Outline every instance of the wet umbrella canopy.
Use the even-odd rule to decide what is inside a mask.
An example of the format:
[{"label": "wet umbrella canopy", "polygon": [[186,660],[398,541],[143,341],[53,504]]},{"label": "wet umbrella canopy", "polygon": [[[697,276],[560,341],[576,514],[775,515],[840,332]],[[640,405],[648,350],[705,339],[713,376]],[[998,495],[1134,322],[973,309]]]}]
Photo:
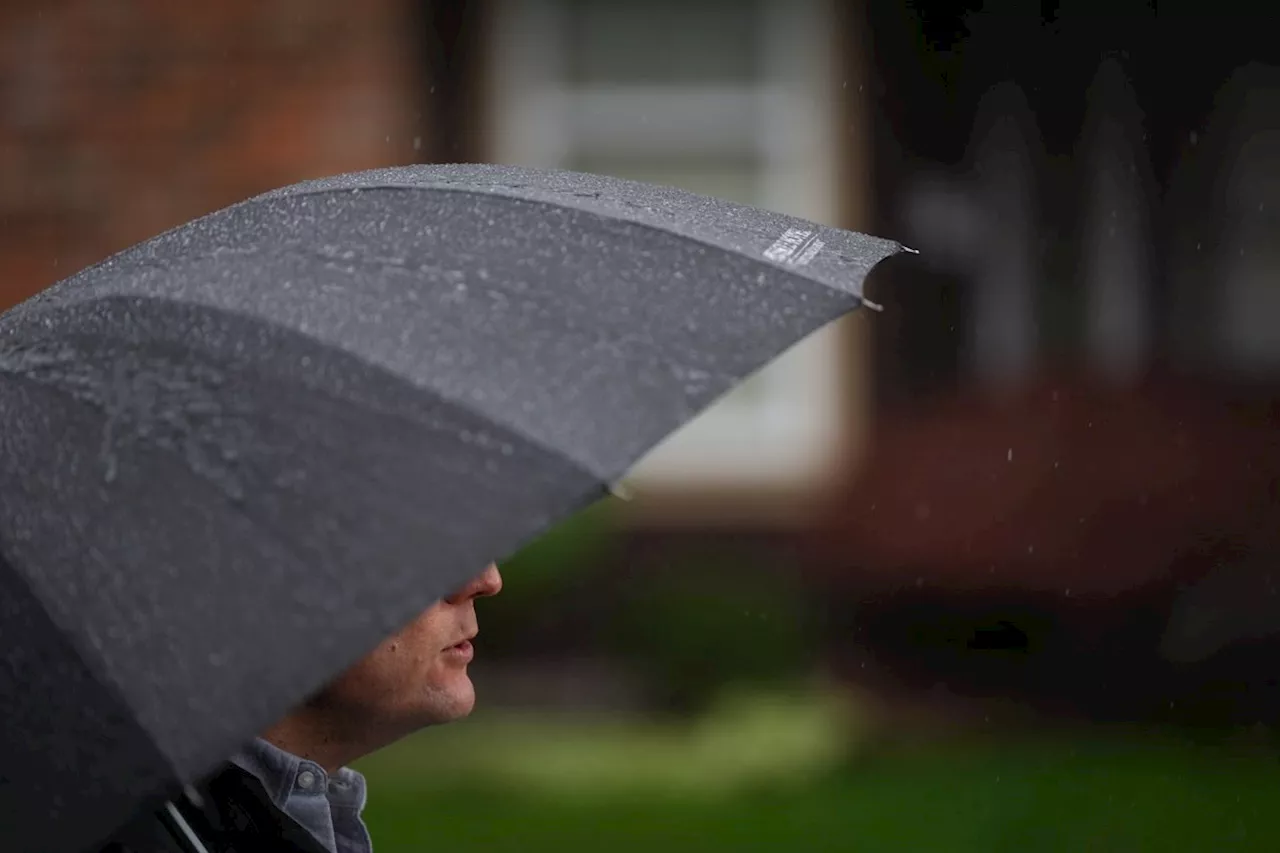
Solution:
[{"label": "wet umbrella canopy", "polygon": [[0,317],[0,809],[9,852],[79,850],[196,778],[458,583],[599,496],[655,444],[790,345],[859,304],[863,277],[900,245],[677,191],[592,176],[480,166],[396,168],[312,182],[273,192],[180,227],[73,277]]}]

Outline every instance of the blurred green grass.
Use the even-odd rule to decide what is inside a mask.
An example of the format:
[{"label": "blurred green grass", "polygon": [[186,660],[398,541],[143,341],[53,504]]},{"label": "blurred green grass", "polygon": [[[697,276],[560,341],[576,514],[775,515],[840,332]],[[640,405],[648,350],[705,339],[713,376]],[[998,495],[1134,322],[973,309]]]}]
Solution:
[{"label": "blurred green grass", "polygon": [[361,763],[372,788],[367,816],[378,853],[415,850],[484,851],[775,851],[926,850],[949,851],[1280,851],[1280,766],[1260,758],[1250,758],[1165,737],[1108,734],[941,743],[903,753],[858,751],[869,733],[846,704],[830,699],[742,695],[724,700],[705,718],[686,724],[488,714],[422,734]]}]

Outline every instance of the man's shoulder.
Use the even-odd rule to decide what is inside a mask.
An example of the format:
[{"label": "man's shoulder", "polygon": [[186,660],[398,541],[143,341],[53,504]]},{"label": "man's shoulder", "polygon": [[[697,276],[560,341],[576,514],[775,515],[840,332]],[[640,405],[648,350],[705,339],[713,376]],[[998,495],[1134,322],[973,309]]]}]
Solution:
[{"label": "man's shoulder", "polygon": [[[202,784],[192,787],[190,796],[181,805],[181,814],[210,853],[327,853],[308,832],[274,806],[261,782],[247,771],[233,764],[226,764]],[[186,853],[156,815],[147,814],[133,821],[104,848],[100,853]]]}]

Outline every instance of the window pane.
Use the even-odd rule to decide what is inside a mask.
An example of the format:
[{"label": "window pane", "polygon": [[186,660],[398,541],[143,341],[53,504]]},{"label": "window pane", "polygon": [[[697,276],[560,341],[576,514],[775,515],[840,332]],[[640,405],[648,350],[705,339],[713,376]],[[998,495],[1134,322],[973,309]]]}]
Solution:
[{"label": "window pane", "polygon": [[628,3],[617,0],[564,0],[564,12],[567,25],[566,66],[569,82],[576,84],[678,83],[683,84],[748,83],[760,77],[761,18],[755,0],[650,0]]}]

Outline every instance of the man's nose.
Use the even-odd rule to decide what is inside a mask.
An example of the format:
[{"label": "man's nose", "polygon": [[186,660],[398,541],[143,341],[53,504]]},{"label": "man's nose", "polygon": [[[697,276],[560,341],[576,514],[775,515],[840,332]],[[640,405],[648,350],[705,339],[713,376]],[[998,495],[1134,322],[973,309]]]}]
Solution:
[{"label": "man's nose", "polygon": [[487,568],[446,599],[450,604],[458,604],[478,598],[497,595],[502,590],[503,582],[496,564],[490,564]]}]

